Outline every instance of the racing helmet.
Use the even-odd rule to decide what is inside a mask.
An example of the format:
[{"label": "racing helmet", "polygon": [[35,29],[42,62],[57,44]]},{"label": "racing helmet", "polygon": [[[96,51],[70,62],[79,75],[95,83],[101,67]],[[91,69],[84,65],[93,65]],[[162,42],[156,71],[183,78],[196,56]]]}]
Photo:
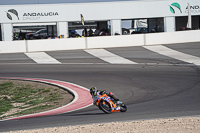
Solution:
[{"label": "racing helmet", "polygon": [[96,87],[92,87],[90,90],[90,94],[94,96],[97,95],[97,91],[98,91]]}]

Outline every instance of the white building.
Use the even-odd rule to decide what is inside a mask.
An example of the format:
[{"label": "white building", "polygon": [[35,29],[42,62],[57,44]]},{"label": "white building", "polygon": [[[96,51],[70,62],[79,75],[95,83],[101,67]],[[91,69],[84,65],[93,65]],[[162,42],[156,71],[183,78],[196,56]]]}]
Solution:
[{"label": "white building", "polygon": [[[92,1],[89,3],[84,2],[84,3],[69,3],[48,4],[48,2],[44,4],[39,4],[40,0],[38,2],[29,4],[23,3],[16,3],[13,5],[9,4],[7,5],[0,5],[0,27],[1,31],[0,38],[3,41],[11,41],[13,38],[13,30],[18,30],[17,32],[21,31],[25,33],[36,31],[43,28],[47,29],[50,36],[57,36],[64,35],[65,37],[69,37],[70,31],[73,30],[83,30],[80,14],[84,15],[85,28],[89,29],[89,28],[102,30],[103,29],[108,31],[111,35],[115,35],[116,32],[120,34],[125,34],[145,32],[174,32],[183,28],[187,26],[188,18],[188,9],[191,9],[192,21],[192,29],[200,29],[200,0],[151,0],[129,1],[117,1],[110,0],[110,2],[106,2],[102,0],[97,1],[99,2]],[[190,4],[190,8],[188,8],[188,3]],[[138,29],[144,31],[137,31]]]}]

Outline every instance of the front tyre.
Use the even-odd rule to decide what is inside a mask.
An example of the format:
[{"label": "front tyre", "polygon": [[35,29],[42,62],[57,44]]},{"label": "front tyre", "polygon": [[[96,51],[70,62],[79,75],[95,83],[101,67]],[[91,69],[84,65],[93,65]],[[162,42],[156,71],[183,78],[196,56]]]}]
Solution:
[{"label": "front tyre", "polygon": [[112,109],[111,108],[110,104],[108,102],[104,101],[100,101],[99,106],[100,109],[104,112],[108,114],[110,114]]},{"label": "front tyre", "polygon": [[123,102],[120,106],[120,111],[122,112],[126,112],[127,110],[127,108],[125,104]]}]

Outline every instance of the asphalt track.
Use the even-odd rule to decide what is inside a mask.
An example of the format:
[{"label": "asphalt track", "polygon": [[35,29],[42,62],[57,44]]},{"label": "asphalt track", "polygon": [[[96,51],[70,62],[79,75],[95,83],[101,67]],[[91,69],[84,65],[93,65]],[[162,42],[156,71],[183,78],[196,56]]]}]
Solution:
[{"label": "asphalt track", "polygon": [[[156,53],[148,50],[142,47],[131,47],[127,48],[117,48],[105,49],[113,53],[138,63],[139,64],[109,64],[80,50],[76,51],[58,51],[46,52],[64,64],[37,64],[23,54],[0,54],[0,77],[22,77],[37,78],[52,79],[74,83],[87,88],[94,86],[102,90],[112,91],[119,99],[128,105],[128,111],[124,113],[113,113],[108,115],[99,110],[97,107],[93,106],[80,110],[68,113],[57,115],[26,119],[5,121],[0,122],[0,132],[17,130],[30,129],[49,127],[74,125],[96,123],[107,122],[124,121],[144,119],[165,118],[170,117],[193,116],[200,115],[200,66],[195,65],[165,56]],[[200,42],[196,43],[178,44],[166,45],[166,47],[195,56],[200,57]]]}]

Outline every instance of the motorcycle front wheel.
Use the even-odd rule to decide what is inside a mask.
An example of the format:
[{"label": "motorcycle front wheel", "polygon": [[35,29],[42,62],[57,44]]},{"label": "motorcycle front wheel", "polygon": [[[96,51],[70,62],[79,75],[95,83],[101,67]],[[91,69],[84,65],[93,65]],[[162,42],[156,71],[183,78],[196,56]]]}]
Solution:
[{"label": "motorcycle front wheel", "polygon": [[111,108],[110,104],[108,102],[104,101],[100,101],[99,106],[100,109],[104,112],[108,114],[110,114],[112,109]]},{"label": "motorcycle front wheel", "polygon": [[120,106],[120,111],[122,112],[126,112],[127,110],[127,108],[125,104],[123,102]]}]

